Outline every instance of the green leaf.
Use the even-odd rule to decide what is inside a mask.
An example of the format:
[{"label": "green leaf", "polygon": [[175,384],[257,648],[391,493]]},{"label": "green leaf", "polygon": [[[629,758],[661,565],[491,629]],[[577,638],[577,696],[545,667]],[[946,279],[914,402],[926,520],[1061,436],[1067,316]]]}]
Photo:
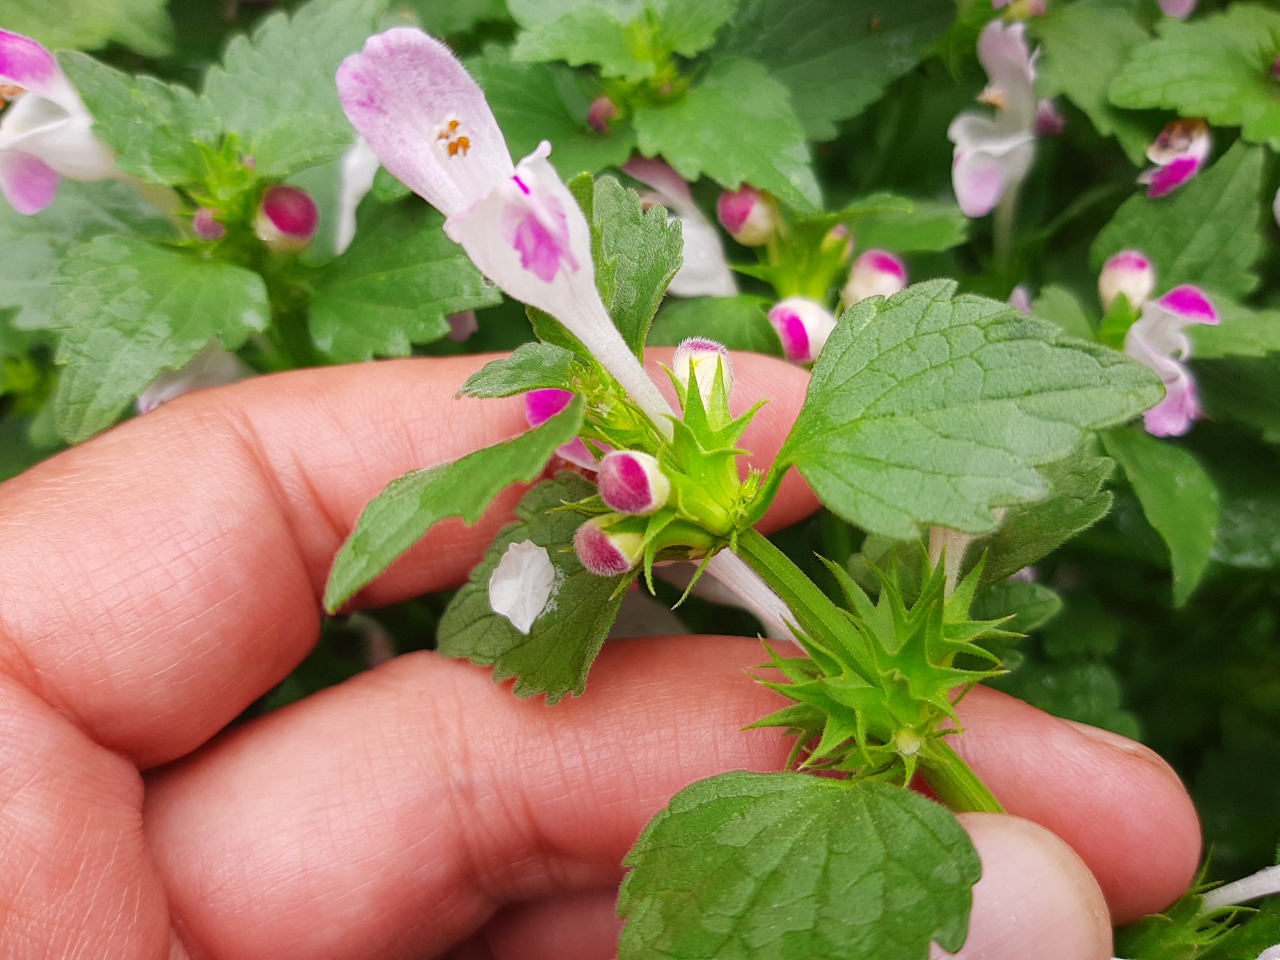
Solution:
[{"label": "green leaf", "polygon": [[1183,606],[1206,570],[1214,544],[1220,511],[1217,491],[1205,470],[1190,452],[1168,441],[1155,438],[1137,429],[1118,429],[1103,434],[1103,443],[1108,453],[1120,464],[1142,506],[1143,514],[1168,545],[1173,573],[1173,597],[1175,606]]},{"label": "green leaf", "polygon": [[1134,164],[1144,164],[1145,143],[1151,138],[1147,123],[1139,116],[1116,108],[1107,100],[1108,86],[1124,65],[1133,49],[1148,38],[1148,32],[1138,18],[1138,4],[1133,0],[1080,0],[1074,3],[1053,5],[1046,14],[1028,22],[1044,53],[1038,64],[1037,90],[1043,97],[1065,96],[1086,114],[1100,135],[1115,135]]},{"label": "green leaf", "polygon": [[860,249],[883,248],[897,253],[932,252],[947,250],[966,242],[970,223],[954,202],[932,201],[911,199],[909,211],[888,211],[870,214],[857,219],[853,226],[854,235]]},{"label": "green leaf", "polygon": [[1050,286],[1043,289],[1034,302],[1032,312],[1034,316],[1051,321],[1066,335],[1086,340],[1097,339],[1096,323],[1072,293],[1063,287]]},{"label": "green leaf", "polygon": [[650,0],[645,4],[617,1],[524,4],[518,0],[512,5],[513,13],[525,28],[512,51],[515,59],[528,61],[562,60],[574,66],[597,64],[603,75],[636,84],[651,77],[671,53],[691,58],[712,44],[716,34],[737,8],[739,0]]},{"label": "green leaf", "polygon": [[596,273],[596,284],[607,310],[634,353],[641,358],[650,325],[670,281],[679,267],[682,248],[681,229],[678,222],[669,220],[666,209],[658,204],[644,211],[636,193],[622,186],[611,176],[594,181],[592,193],[586,192],[587,181],[575,182],[574,192],[592,229],[592,252]]},{"label": "green leaf", "polygon": [[336,556],[325,591],[324,606],[332,614],[423,537],[439,520],[460,516],[467,524],[474,523],[498,494],[513,483],[529,482],[538,476],[556,448],[575,437],[583,419],[583,401],[576,397],[566,408],[540,426],[494,446],[478,451],[451,462],[411,472],[390,483],[363,511],[354,530]]},{"label": "green leaf", "polygon": [[1139,194],[1127,199],[1099,234],[1090,251],[1093,270],[1099,271],[1106,259],[1123,249],[1136,248],[1146,253],[1154,262],[1162,289],[1185,283],[1201,284],[1234,297],[1244,297],[1259,284],[1252,268],[1264,250],[1261,195],[1264,149],[1237,143],[1205,172],[1170,196],[1154,199]]},{"label": "green leaf", "polygon": [[16,329],[47,329],[53,321],[53,308],[60,265],[70,247],[101,234],[131,234],[158,239],[173,236],[173,228],[159,211],[143,202],[135,191],[117,182],[81,183],[64,179],[59,185],[57,202],[34,218],[16,213],[7,203],[0,203],[0,249],[4,249],[5,267],[0,272],[0,308],[18,308],[12,323]]},{"label": "green leaf", "polygon": [[1249,3],[1235,3],[1224,12],[1187,23],[1166,17],[1157,27],[1159,37],[1136,49],[1109,89],[1112,103],[1127,108],[1158,107],[1176,110],[1181,116],[1206,118],[1214,126],[1240,126],[1243,139],[1280,149],[1280,90],[1272,73],[1272,64],[1280,48],[1280,12]]},{"label": "green leaf", "polygon": [[633,120],[640,151],[646,156],[661,156],[690,182],[706,174],[726,188],[736,188],[744,182],[771,192],[800,212],[812,212],[821,205],[820,191],[812,169],[803,130],[792,107],[787,88],[771,76],[764,66],[752,60],[728,59],[713,62],[696,87],[679,100],[665,106],[637,106]]},{"label": "green leaf", "polygon": [[923,960],[932,940],[954,953],[965,940],[972,885],[980,875],[980,864],[967,836],[949,811],[917,794],[871,782],[849,783],[792,773],[762,774],[738,771],[700,781],[681,791],[649,824],[624,862],[632,868],[620,891],[619,910],[626,920],[619,948],[619,960],[655,957],[730,960],[796,960],[820,957],[874,957],[878,960]]},{"label": "green leaf", "polygon": [[1209,360],[1233,357],[1262,357],[1280,352],[1280,310],[1252,310],[1227,297],[1210,291],[1210,297],[1220,316],[1220,323],[1216,325],[1196,324],[1187,331],[1194,345],[1193,356],[1198,360]]},{"label": "green leaf", "polygon": [[214,339],[231,351],[239,347],[252,332],[265,330],[270,317],[266,288],[258,275],[243,268],[128,237],[103,236],[72,249],[64,263],[55,308],[55,323],[62,331],[55,362],[65,365],[53,403],[59,432],[69,441],[79,442],[111,425],[131,402],[164,370],[181,368]]},{"label": "green leaf", "polygon": [[670,299],[664,303],[651,329],[648,340],[649,345],[677,346],[689,337],[705,337],[721,343],[733,351],[747,351],[781,357],[782,348],[776,332],[768,321],[766,312],[770,302],[752,294],[730,297],[702,297],[690,299]]},{"label": "green leaf", "polygon": [[1221,514],[1211,556],[1214,561],[1241,568],[1272,569],[1280,566],[1280,486],[1274,481],[1280,473],[1280,450],[1244,441],[1237,431],[1197,429],[1187,438],[1193,442],[1197,456],[1206,467],[1220,495]]},{"label": "green leaf", "polygon": [[1008,581],[992,585],[977,595],[969,615],[976,620],[995,620],[1007,617],[1012,618],[1001,624],[1001,629],[1025,634],[1037,629],[1052,619],[1062,609],[1062,600],[1053,590],[1043,584],[1020,581]]},{"label": "green leaf", "polygon": [[521,33],[511,52],[513,60],[526,62],[563,61],[572,66],[597,65],[603,77],[618,78],[630,83],[640,82],[654,75],[657,66],[652,59],[640,57],[628,42],[626,24],[608,7],[591,4],[574,8],[555,20],[539,22]]},{"label": "green leaf", "polygon": [[991,508],[1042,499],[1050,490],[1035,467],[1063,458],[1081,443],[1084,431],[1120,423],[1157,401],[1160,387],[1150,372],[1113,350],[1059,336],[1050,325],[1024,316],[1005,304],[970,295],[956,297],[954,281],[939,280],[915,285],[891,299],[862,301],[842,316],[815,368],[805,403],[778,461],[798,467],[830,509],[866,530],[901,539],[912,535],[920,524],[934,524],[968,532],[986,532],[997,524]]},{"label": "green leaf", "polygon": [[415,13],[422,28],[427,32],[439,37],[470,32],[482,24],[510,22],[505,0],[452,0],[448,3],[442,3],[437,0],[407,0],[408,4]]},{"label": "green leaf", "polygon": [[[517,677],[514,692],[523,697],[544,694],[551,705],[567,694],[582,694],[589,669],[614,622],[623,597],[621,586],[631,575],[600,577],[582,568],[572,547],[573,536],[584,518],[578,513],[554,510],[563,503],[580,500],[596,492],[593,483],[568,472],[527,492],[517,509],[518,522],[503,530],[444,613],[439,628],[439,650],[447,656],[468,658],[477,663],[494,666],[494,681]],[[510,545],[528,540],[544,548],[555,570],[556,585],[545,609],[531,625],[528,635],[520,632],[508,619],[492,612],[488,591],[490,576]]]},{"label": "green leaf", "polygon": [[153,184],[170,185],[200,182],[206,173],[205,160],[197,142],[217,145],[221,128],[208,103],[186,87],[166,83],[147,76],[134,77],[114,69],[83,53],[63,53],[58,59],[95,118],[94,132],[116,152],[117,167]]},{"label": "green leaf", "polygon": [[227,131],[239,133],[261,176],[278,178],[338,156],[353,144],[356,135],[341,110],[333,77],[344,57],[361,49],[365,39],[375,32],[387,0],[312,0],[289,15],[282,11],[263,20],[251,36],[236,36],[228,45],[221,65],[212,67],[206,75],[203,94]]},{"label": "green leaf", "polygon": [[491,361],[470,377],[460,390],[460,394],[481,398],[503,397],[532,390],[552,387],[566,389],[572,384],[581,365],[574,352],[552,344],[538,342],[522,344],[508,357]]},{"label": "green leaf", "polygon": [[513,64],[505,50],[490,46],[482,57],[468,61],[467,67],[484,90],[514,158],[530,154],[543,139],[554,145],[550,161],[565,180],[584,172],[595,173],[608,167],[622,165],[634,150],[635,135],[628,126],[615,126],[608,135],[601,135],[590,128],[586,121],[591,98],[580,88],[572,71],[555,64]]},{"label": "green leaf", "polygon": [[839,121],[856,116],[879,97],[888,83],[914,68],[949,28],[955,16],[955,5],[947,0],[897,0],[889,4],[878,0],[746,0],[715,51],[717,57],[746,56],[762,62],[788,89],[809,140],[832,140]]},{"label": "green leaf", "polygon": [[374,356],[406,356],[412,343],[428,343],[449,333],[448,315],[495,304],[501,300],[500,292],[479,273],[462,249],[443,233],[443,216],[417,199],[386,206],[369,199],[360,206],[358,230],[349,249],[317,276],[309,326],[317,347],[339,363],[366,360]]},{"label": "green leaf", "polygon": [[173,26],[166,9],[166,0],[27,0],[6,0],[2,15],[4,29],[30,36],[52,49],[98,49],[113,41],[146,56],[163,57],[171,52],[174,38]]},{"label": "green leaf", "polygon": [[1089,442],[1067,457],[1038,469],[1050,487],[1049,496],[1036,504],[1012,508],[1004,517],[999,528],[983,545],[986,552],[983,570],[983,583],[997,583],[1052,552],[1075,535],[1091,526],[1107,514],[1111,507],[1113,496],[1100,488],[1115,468],[1113,461],[1094,452],[1095,443]]},{"label": "green leaf", "polygon": [[1262,358],[1232,357],[1209,361],[1193,360],[1194,375],[1206,416],[1211,420],[1240,423],[1261,431],[1263,439],[1271,443],[1280,443],[1280,379],[1277,375],[1277,357],[1270,355]]},{"label": "green leaf", "polygon": [[650,0],[650,5],[655,15],[661,46],[689,59],[712,46],[719,31],[739,10],[741,0]]}]

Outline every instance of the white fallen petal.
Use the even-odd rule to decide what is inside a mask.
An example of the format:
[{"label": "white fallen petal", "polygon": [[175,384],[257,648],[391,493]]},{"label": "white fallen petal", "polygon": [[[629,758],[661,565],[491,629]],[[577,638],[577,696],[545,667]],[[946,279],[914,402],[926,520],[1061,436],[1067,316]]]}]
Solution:
[{"label": "white fallen petal", "polygon": [[506,617],[518,631],[527,635],[535,621],[545,608],[556,586],[556,571],[546,549],[527,539],[509,546],[489,579],[489,597],[491,609],[497,614]]}]

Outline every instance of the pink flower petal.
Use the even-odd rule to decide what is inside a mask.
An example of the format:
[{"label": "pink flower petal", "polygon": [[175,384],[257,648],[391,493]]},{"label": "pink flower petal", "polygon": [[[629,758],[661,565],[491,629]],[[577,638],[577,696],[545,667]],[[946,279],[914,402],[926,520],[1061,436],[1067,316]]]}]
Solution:
[{"label": "pink flower petal", "polygon": [[967,217],[974,218],[989,215],[1005,192],[1006,178],[1003,166],[996,158],[978,151],[961,152],[958,148],[952,170],[953,187],[959,207]]},{"label": "pink flower petal", "polygon": [[343,62],[337,74],[340,101],[350,121],[371,146],[386,169],[448,216],[467,210],[513,172],[507,145],[480,88],[446,46],[416,28],[395,28],[368,40],[362,53],[352,55]]},{"label": "pink flower petal", "polygon": [[63,75],[53,55],[37,41],[16,33],[0,30],[0,83],[13,84],[40,94],[47,84]]},{"label": "pink flower petal", "polygon": [[677,213],[683,213],[685,208],[694,204],[693,198],[688,182],[666,163],[662,160],[637,156],[627,161],[622,168],[628,175],[656,190],[664,199],[664,205]]},{"label": "pink flower petal", "polygon": [[539,426],[563,410],[575,396],[571,391],[557,388],[544,388],[530,391],[524,394],[525,414],[526,420],[531,427]]},{"label": "pink flower petal", "polygon": [[1213,325],[1219,324],[1220,319],[1218,313],[1204,292],[1194,285],[1187,284],[1176,287],[1159,298],[1156,302],[1158,306],[1190,322]]},{"label": "pink flower petal", "polygon": [[48,207],[55,199],[60,176],[38,157],[17,151],[0,152],[0,190],[13,208],[20,214],[33,215]]},{"label": "pink flower petal", "polygon": [[1158,404],[1144,414],[1144,425],[1147,431],[1156,437],[1181,436],[1189,432],[1193,422],[1200,417],[1200,407],[1195,383],[1184,368],[1179,367],[1179,376],[1165,382],[1166,395]]},{"label": "pink flower petal", "polygon": [[1189,181],[1199,172],[1203,162],[1192,157],[1180,157],[1163,166],[1150,171],[1143,180],[1148,184],[1148,197],[1159,198],[1169,194]]},{"label": "pink flower petal", "polygon": [[1193,13],[1199,0],[1160,0],[1160,8],[1165,15],[1182,20],[1186,19]]}]

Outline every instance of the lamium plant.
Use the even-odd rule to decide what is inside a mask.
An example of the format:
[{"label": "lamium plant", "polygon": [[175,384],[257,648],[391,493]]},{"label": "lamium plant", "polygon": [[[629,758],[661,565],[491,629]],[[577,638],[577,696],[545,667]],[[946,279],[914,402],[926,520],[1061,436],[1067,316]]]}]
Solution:
[{"label": "lamium plant", "polygon": [[[368,504],[332,562],[322,604],[337,625],[394,562],[450,517],[475,524],[513,484],[523,489],[514,516],[456,592],[412,603],[415,637],[392,639],[491,668],[493,680],[549,706],[583,694],[626,599],[655,596],[697,631],[711,606],[761,640],[754,679],[776,703],[750,725],[787,739],[790,759],[773,773],[734,771],[687,785],[649,822],[625,860],[618,957],[915,960],[963,949],[981,862],[956,813],[1003,812],[1001,797],[957,752],[962,700],[980,683],[1168,750],[1191,781],[1217,849],[1183,898],[1115,934],[1121,960],[1272,960],[1280,946],[1275,814],[1256,800],[1280,791],[1279,617],[1280,468],[1280,165],[1280,12],[1258,2],[901,0],[527,0],[449,5],[419,0],[309,0],[271,11],[228,5],[227,46],[195,90],[188,60],[209,59],[176,33],[87,19],[72,33],[29,5],[0,16],[0,220],[8,264],[0,286],[0,478],[180,395],[282,370],[414,354],[498,353],[455,389],[469,399],[519,398],[528,428],[496,445],[397,478]],[[736,374],[746,352],[768,353],[809,379],[803,404],[771,462],[750,448],[748,427],[773,397]],[[773,538],[760,529],[786,478],[796,473],[822,505],[811,521]],[[167,23],[164,0],[135,0],[158,18]],[[319,685],[303,664],[295,689]]]}]

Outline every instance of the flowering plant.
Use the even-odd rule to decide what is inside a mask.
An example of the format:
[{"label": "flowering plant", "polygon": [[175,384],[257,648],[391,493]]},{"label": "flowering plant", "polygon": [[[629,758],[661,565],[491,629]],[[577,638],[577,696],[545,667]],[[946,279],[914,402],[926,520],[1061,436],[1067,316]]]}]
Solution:
[{"label": "flowering plant", "polygon": [[[503,350],[457,389],[472,398],[521,397],[530,428],[498,445],[400,477],[368,506],[332,565],[323,604],[338,619],[385,570],[443,519],[474,522],[514,483],[528,486],[512,521],[456,594],[415,603],[441,653],[488,666],[522,698],[579,696],[624,604],[657,595],[695,630],[737,617],[765,643],[755,678],[779,698],[753,726],[781,729],[794,745],[787,771],[727,774],[689,785],[651,822],[628,857],[619,956],[857,957],[909,960],[963,948],[979,860],[951,812],[1002,811],[1001,797],[955,751],[959,700],[987,682],[1077,719],[1148,739],[1182,756],[1220,843],[1215,880],[1265,866],[1276,820],[1248,800],[1280,784],[1275,691],[1235,694],[1240,678],[1275,672],[1273,571],[1280,563],[1280,510],[1273,483],[1280,402],[1274,151],[1280,148],[1280,16],[1261,2],[1194,4],[914,0],[890,7],[867,0],[658,0],[642,5],[518,0],[458,8],[407,0],[311,0],[292,11],[228,10],[259,25],[233,35],[197,93],[163,55],[182,35],[112,26],[82,40],[32,12],[0,27],[0,231],[17,269],[0,276],[0,370],[6,474],[191,391],[290,368],[394,356]],[[1269,872],[1211,891],[1211,880],[1116,935],[1120,957],[1252,960],[1280,944],[1276,911],[1240,906],[1277,888]],[[775,459],[762,463],[743,438],[768,397],[734,377],[746,351],[770,354],[808,371],[807,397]],[[798,473],[824,507],[817,519],[781,538],[760,529],[784,482]],[[121,70],[130,57],[81,53],[115,40],[150,58],[147,73]],[[874,886],[876,909],[832,910]],[[1223,771],[1255,786],[1230,796]],[[1227,630],[1256,641],[1218,649]]]}]

